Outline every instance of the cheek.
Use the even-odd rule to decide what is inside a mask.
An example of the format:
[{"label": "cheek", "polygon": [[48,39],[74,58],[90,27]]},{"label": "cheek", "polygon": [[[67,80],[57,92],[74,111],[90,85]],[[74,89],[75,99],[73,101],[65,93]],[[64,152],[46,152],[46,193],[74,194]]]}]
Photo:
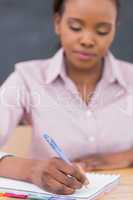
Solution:
[{"label": "cheek", "polygon": [[99,46],[98,44],[99,48],[99,52],[100,51],[102,55],[105,55],[107,51],[110,47],[111,46],[114,39],[114,34],[109,35],[108,37],[101,39],[99,39]]},{"label": "cheek", "polygon": [[106,52],[111,46],[115,37],[116,29],[114,25],[112,28],[112,30],[109,35],[105,36],[104,38],[104,35],[102,39],[102,36],[99,40],[99,45],[100,43],[99,47],[101,48],[101,50],[105,51],[105,55],[106,53]]},{"label": "cheek", "polygon": [[74,34],[76,33],[74,33],[65,26],[61,29],[60,33],[59,38],[62,44],[62,46],[71,46],[76,43],[77,39],[76,35]]},{"label": "cheek", "polygon": [[67,47],[71,46],[70,47],[74,45],[75,43],[76,45],[76,41],[77,41],[75,36],[72,34],[65,34],[67,33],[63,34],[60,38],[61,42],[63,46],[69,46]]}]

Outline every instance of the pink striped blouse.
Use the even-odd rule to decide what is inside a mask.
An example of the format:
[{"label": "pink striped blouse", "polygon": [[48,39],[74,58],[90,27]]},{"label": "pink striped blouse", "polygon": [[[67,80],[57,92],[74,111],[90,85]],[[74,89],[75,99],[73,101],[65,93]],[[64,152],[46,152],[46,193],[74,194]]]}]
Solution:
[{"label": "pink striped blouse", "polygon": [[65,69],[63,49],[60,49],[53,57],[45,60],[36,60],[19,63],[15,65],[15,70],[4,83],[0,90],[0,144],[2,145],[7,139],[10,134],[23,116],[30,122],[33,128],[32,140],[30,148],[29,157],[37,159],[47,159],[55,155],[53,151],[43,139],[41,135],[45,132],[49,133],[63,149],[70,160],[83,156],[98,153],[106,153],[123,151],[133,148],[133,64],[118,60],[109,51],[105,58],[103,76],[97,85],[94,93],[88,105],[83,102],[74,84],[67,75]]}]

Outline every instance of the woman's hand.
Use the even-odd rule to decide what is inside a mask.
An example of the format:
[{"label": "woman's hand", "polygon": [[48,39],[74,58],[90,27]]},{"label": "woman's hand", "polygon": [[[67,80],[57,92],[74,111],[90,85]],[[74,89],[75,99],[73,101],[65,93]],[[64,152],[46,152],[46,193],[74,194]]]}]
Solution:
[{"label": "woman's hand", "polygon": [[97,155],[99,154],[93,155],[92,155],[88,157],[81,158],[74,160],[74,162],[80,165],[85,171],[100,170],[107,170],[118,169],[130,167],[133,165],[133,150],[125,152],[113,154]]},{"label": "woman's hand", "polygon": [[83,172],[75,165],[74,164],[70,165],[58,158],[53,158],[49,160],[36,160],[21,158],[19,157],[7,156],[0,161],[0,176],[17,179],[18,180],[26,181],[32,183],[49,192],[55,193],[58,194],[70,194],[74,193],[75,190],[81,188],[86,181],[86,178]]},{"label": "woman's hand", "polygon": [[73,194],[76,189],[80,189],[83,185],[86,179],[84,175],[79,169],[76,165],[70,165],[58,158],[54,158],[47,161],[38,161],[32,166],[31,171],[29,178],[29,181],[34,184],[35,184],[48,191],[49,192],[55,193],[58,194]]}]

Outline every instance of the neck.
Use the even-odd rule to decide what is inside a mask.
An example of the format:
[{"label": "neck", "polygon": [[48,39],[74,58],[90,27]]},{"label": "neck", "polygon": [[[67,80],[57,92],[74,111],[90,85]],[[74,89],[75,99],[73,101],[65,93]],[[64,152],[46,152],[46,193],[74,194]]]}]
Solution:
[{"label": "neck", "polygon": [[76,85],[79,86],[85,86],[89,88],[94,87],[96,86],[97,82],[101,79],[103,67],[102,66],[102,62],[100,62],[100,63],[96,65],[98,66],[91,67],[91,68],[86,70],[82,69],[77,69],[77,68],[73,66],[67,65],[67,73],[71,80],[73,80]]}]

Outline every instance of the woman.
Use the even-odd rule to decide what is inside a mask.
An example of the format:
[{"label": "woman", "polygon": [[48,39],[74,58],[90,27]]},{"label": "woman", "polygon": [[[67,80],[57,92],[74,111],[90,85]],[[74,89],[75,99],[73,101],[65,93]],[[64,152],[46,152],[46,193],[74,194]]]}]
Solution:
[{"label": "woman", "polygon": [[[114,39],[118,23],[119,9],[119,0],[54,0],[54,15],[55,31],[59,38],[62,48],[58,51],[54,57],[46,60],[30,61],[17,64],[15,72],[10,76],[1,89],[1,96],[0,113],[2,117],[0,122],[1,136],[1,143],[3,143],[9,133],[16,125],[24,113],[32,124],[33,130],[31,149],[30,155],[28,159],[8,155],[1,152],[0,172],[0,176],[9,177],[31,182],[51,192],[59,194],[71,194],[78,188],[82,187],[85,181],[85,175],[76,167],[75,162],[86,170],[109,169],[128,167],[132,166],[133,160],[133,119],[131,109],[127,109],[125,102],[130,103],[132,98],[133,68],[132,64],[117,60],[109,51],[109,49]],[[70,165],[59,159],[44,141],[42,136],[45,131],[51,135],[63,149],[73,165]]]}]

